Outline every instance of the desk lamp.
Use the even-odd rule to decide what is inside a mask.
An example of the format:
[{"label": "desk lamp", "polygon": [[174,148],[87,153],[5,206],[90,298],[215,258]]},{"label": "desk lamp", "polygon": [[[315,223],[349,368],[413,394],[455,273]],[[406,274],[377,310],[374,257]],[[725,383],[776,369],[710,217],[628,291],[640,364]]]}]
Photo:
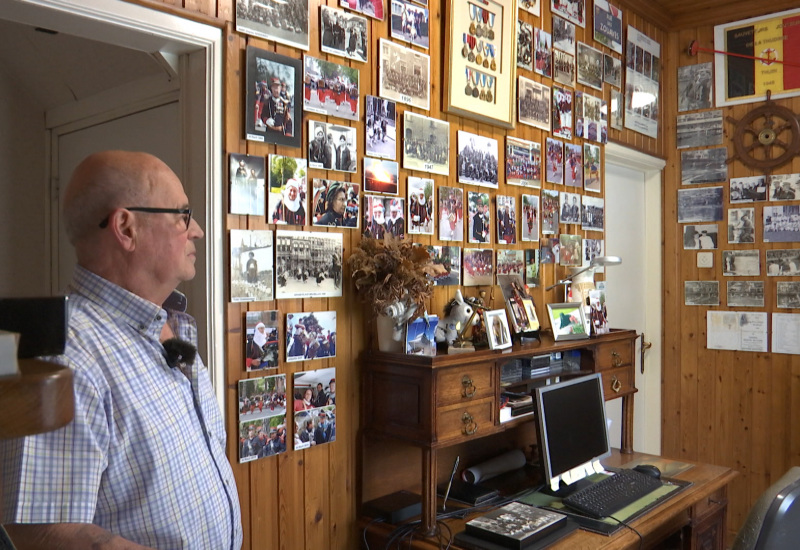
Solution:
[{"label": "desk lamp", "polygon": [[580,295],[571,301],[585,304],[585,299],[588,295],[588,291],[594,288],[594,275],[597,269],[601,267],[619,265],[623,262],[619,256],[599,256],[592,259],[588,266],[571,268],[571,273],[566,277],[553,284],[546,288],[547,291],[559,286],[564,286],[564,302],[568,301],[571,286],[575,286],[574,290],[578,291]]}]

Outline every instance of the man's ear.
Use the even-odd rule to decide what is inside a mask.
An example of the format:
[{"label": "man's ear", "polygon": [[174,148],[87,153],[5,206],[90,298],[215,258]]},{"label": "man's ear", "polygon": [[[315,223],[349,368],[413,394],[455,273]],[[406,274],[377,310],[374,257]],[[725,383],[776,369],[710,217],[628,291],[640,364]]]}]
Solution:
[{"label": "man's ear", "polygon": [[117,240],[124,250],[131,252],[136,249],[136,239],[138,235],[138,228],[135,222],[135,218],[130,211],[121,208],[113,212],[109,218],[109,227]]}]

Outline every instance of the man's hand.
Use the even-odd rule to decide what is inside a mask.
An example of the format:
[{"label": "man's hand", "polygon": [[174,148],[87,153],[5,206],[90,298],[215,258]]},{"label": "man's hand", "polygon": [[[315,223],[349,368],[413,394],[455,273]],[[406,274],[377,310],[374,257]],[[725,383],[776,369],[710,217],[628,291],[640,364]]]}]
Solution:
[{"label": "man's hand", "polygon": [[122,538],[96,525],[90,524],[65,523],[61,524],[9,524],[3,525],[17,550],[50,550],[56,548],[60,550],[148,550],[148,548]]}]

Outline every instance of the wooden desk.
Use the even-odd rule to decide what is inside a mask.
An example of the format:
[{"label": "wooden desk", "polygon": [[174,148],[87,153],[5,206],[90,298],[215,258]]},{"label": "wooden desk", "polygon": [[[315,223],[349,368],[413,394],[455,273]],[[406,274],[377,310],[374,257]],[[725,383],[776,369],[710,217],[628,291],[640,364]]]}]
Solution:
[{"label": "wooden desk", "polygon": [[[738,473],[729,468],[693,462],[694,467],[674,477],[688,481],[693,485],[664,502],[631,524],[644,538],[644,548],[663,548],[665,541],[669,540],[668,548],[680,548],[684,550],[725,550],[726,543],[727,486]],[[623,528],[611,536],[604,536],[579,529],[558,542],[553,548],[597,550],[638,550],[640,542],[638,537],[631,529]],[[382,524],[370,524],[367,530],[367,539],[371,548],[381,548],[395,526]],[[612,456],[602,461],[607,466],[621,466],[633,460],[653,457],[642,453],[622,454],[615,450]],[[438,539],[434,537],[425,538],[417,534],[409,547],[405,540],[401,547],[423,550],[436,550],[440,548]],[[464,520],[446,520],[453,534],[463,530]]]}]

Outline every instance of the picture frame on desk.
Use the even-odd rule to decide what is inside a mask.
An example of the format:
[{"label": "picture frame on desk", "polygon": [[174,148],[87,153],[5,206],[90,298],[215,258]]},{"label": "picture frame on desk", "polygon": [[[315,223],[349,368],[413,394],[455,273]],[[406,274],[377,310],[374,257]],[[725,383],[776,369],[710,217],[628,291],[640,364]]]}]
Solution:
[{"label": "picture frame on desk", "polygon": [[582,304],[578,302],[560,303],[547,304],[548,314],[553,335],[554,341],[563,341],[589,338],[589,333],[586,329],[586,322]]},{"label": "picture frame on desk", "polygon": [[489,346],[491,350],[510,348],[512,343],[508,320],[504,309],[498,310],[488,310],[484,311],[483,315]]}]

